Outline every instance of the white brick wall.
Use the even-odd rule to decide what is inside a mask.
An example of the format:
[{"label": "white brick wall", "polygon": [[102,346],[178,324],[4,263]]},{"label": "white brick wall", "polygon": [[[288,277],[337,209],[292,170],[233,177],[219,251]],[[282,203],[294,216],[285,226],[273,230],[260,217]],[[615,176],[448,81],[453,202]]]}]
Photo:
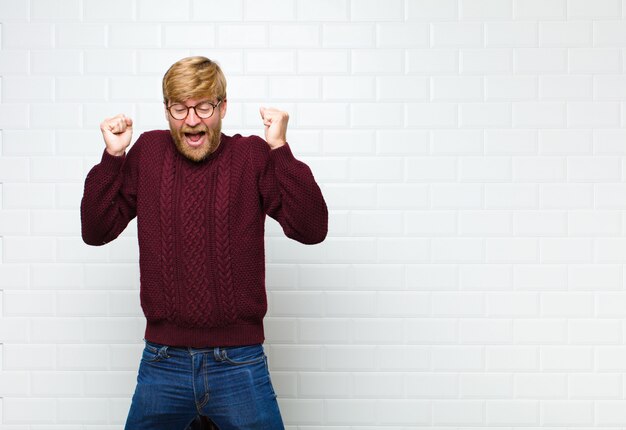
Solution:
[{"label": "white brick wall", "polygon": [[84,177],[103,149],[97,126],[103,117],[124,111],[135,118],[137,132],[166,126],[160,106],[160,80],[167,67],[182,56],[201,54],[220,61],[229,79],[230,106],[224,131],[262,134],[257,107],[270,104],[290,111],[290,141],[295,153],[312,167],[330,207],[330,235],[325,243],[310,248],[285,239],[274,221],[268,221],[267,278],[270,309],[266,320],[268,353],[274,382],[288,430],[521,429],[626,429],[624,378],[626,358],[626,274],[626,110],[625,95],[626,2],[619,0],[175,0],[0,0],[0,428],[8,430],[120,430],[126,417],[141,349],[144,322],[138,300],[139,281],[135,222],[114,244],[92,249],[81,242],[78,210]]}]

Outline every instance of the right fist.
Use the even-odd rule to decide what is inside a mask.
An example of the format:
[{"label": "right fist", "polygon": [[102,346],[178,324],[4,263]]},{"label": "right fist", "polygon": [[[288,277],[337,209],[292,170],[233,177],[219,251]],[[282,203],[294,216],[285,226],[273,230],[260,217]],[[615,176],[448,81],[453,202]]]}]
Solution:
[{"label": "right fist", "polygon": [[100,128],[103,135],[106,146],[106,151],[111,155],[116,156],[120,156],[124,154],[126,149],[130,144],[132,135],[132,119],[127,117],[123,114],[119,114],[114,117],[105,119],[100,125]]}]

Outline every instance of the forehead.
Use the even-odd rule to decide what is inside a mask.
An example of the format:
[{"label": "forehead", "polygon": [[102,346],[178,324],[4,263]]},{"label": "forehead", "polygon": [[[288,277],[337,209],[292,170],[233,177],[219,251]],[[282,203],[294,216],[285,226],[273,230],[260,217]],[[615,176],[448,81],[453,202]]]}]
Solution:
[{"label": "forehead", "polygon": [[171,104],[183,104],[188,106],[192,106],[208,102],[213,103],[213,99],[210,97],[204,97],[202,98],[191,98],[183,100],[173,100],[172,99]]}]

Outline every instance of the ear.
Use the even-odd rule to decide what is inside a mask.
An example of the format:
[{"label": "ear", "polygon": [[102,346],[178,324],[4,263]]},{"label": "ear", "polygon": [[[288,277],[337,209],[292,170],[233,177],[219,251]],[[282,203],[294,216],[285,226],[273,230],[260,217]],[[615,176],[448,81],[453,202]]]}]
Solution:
[{"label": "ear", "polygon": [[225,116],[227,111],[227,99],[224,99],[220,105],[220,117],[222,120]]},{"label": "ear", "polygon": [[170,117],[167,107],[167,102],[165,102],[163,103],[164,107],[164,112],[166,121],[170,122],[169,121]]}]

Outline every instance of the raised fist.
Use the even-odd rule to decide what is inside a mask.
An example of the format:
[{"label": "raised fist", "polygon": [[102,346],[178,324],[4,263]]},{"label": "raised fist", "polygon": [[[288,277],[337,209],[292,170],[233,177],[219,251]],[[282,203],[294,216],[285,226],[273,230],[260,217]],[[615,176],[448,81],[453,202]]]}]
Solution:
[{"label": "raised fist", "polygon": [[115,156],[120,156],[124,154],[126,149],[130,144],[132,135],[132,119],[127,117],[122,113],[111,118],[107,118],[99,125],[106,145],[106,149],[109,154]]}]

